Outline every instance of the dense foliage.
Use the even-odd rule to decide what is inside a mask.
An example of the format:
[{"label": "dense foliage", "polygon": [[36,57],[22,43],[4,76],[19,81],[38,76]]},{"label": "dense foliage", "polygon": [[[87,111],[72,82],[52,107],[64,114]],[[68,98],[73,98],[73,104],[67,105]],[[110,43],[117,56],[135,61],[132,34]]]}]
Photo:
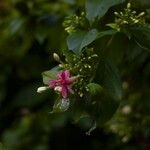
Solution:
[{"label": "dense foliage", "polygon": [[[29,0],[25,1],[21,0],[0,0],[0,31],[1,35],[0,46],[0,63],[1,67],[0,80],[0,145],[0,150],[25,150],[72,149],[102,149],[145,150],[149,150],[150,128],[150,57],[150,4],[149,0],[132,0],[128,1],[122,0],[51,0]],[[47,85],[40,88],[43,84]]]}]

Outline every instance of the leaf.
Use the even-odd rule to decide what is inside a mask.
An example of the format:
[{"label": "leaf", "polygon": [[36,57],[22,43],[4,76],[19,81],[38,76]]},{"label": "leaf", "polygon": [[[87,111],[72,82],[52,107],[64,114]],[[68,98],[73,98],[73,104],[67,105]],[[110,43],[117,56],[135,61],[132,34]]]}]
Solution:
[{"label": "leaf", "polygon": [[53,107],[53,111],[50,113],[56,113],[63,112],[67,110],[68,110],[70,104],[70,100],[68,99],[63,99],[65,98],[60,99],[58,98],[55,102],[54,106]]},{"label": "leaf", "polygon": [[97,39],[107,35],[113,35],[117,33],[119,31],[115,30],[107,30],[105,31],[99,32],[97,38]]},{"label": "leaf", "polygon": [[99,91],[101,92],[95,92],[95,95],[93,92],[90,94],[91,102],[88,106],[87,109],[88,114],[96,121],[97,125],[101,125],[100,126],[107,122],[112,117],[116,111],[119,105],[119,101],[117,101],[111,97],[104,91]]},{"label": "leaf", "polygon": [[105,94],[102,98],[101,96],[99,100],[98,98],[98,100],[93,106],[93,111],[95,108],[95,114],[98,125],[101,126],[111,119],[117,110],[119,105],[119,103],[120,102],[116,101],[110,97]]},{"label": "leaf", "polygon": [[109,8],[113,6],[121,3],[125,1],[126,0],[87,0],[86,3],[86,15],[87,19],[91,22],[89,23],[93,23],[97,17],[98,19],[100,18],[107,12]]},{"label": "leaf", "polygon": [[13,19],[10,23],[8,27],[9,31],[10,30],[9,34],[10,32],[10,35],[14,36],[15,34],[19,32],[19,30],[23,29],[23,26],[26,20],[22,18],[15,18],[17,19]]},{"label": "leaf", "polygon": [[120,78],[118,71],[118,69],[112,64],[113,63],[107,60],[103,59],[99,62],[98,70],[96,76],[96,80],[108,93],[111,97],[117,100],[120,100],[122,96],[122,86]]},{"label": "leaf", "polygon": [[144,27],[133,27],[135,28],[131,28],[131,30],[130,30],[136,42],[141,48],[150,50],[150,28]]},{"label": "leaf", "polygon": [[49,80],[52,79],[56,79],[56,76],[57,74],[60,70],[61,69],[57,66],[52,69],[48,71],[45,71],[42,73],[43,81],[44,84],[48,85]]},{"label": "leaf", "polygon": [[96,95],[97,93],[101,93],[103,89],[99,84],[95,83],[91,83],[87,85],[88,89],[89,89],[90,95]]},{"label": "leaf", "polygon": [[77,54],[79,55],[82,49],[86,46],[93,42],[97,37],[98,33],[96,29],[93,29],[88,32],[84,31],[79,31],[75,33],[72,33],[72,34],[68,36],[67,40],[67,44],[70,51],[71,50]]},{"label": "leaf", "polygon": [[120,26],[119,28],[118,24],[114,23],[110,23],[108,24],[107,25],[107,26],[113,28],[111,29],[120,30]]}]

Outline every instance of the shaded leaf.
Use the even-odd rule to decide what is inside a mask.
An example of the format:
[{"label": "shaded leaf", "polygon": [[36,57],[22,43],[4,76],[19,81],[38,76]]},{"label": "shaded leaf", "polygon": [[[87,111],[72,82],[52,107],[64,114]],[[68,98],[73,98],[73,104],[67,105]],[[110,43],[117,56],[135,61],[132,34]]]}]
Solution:
[{"label": "shaded leaf", "polygon": [[112,98],[117,99],[115,100],[120,100],[122,96],[122,86],[120,78],[118,71],[118,70],[110,61],[102,59],[99,63],[98,69],[96,77],[97,81],[108,93],[108,94],[112,96]]},{"label": "shaded leaf", "polygon": [[80,54],[81,50],[86,46],[93,42],[97,37],[98,33],[96,29],[93,29],[88,32],[84,31],[79,31],[75,33],[72,33],[72,34],[68,36],[67,40],[67,44],[70,51],[71,50],[77,54]]},{"label": "shaded leaf", "polygon": [[87,85],[88,89],[89,89],[90,95],[96,95],[97,93],[101,93],[103,89],[99,84],[93,83],[91,83]]},{"label": "shaded leaf", "polygon": [[119,31],[115,30],[107,30],[105,31],[99,32],[97,38],[97,39],[107,35],[113,35],[117,33]]},{"label": "shaded leaf", "polygon": [[108,10],[109,8],[113,6],[121,3],[125,1],[126,0],[94,0],[90,1],[92,0],[87,0],[86,3],[86,15],[87,19],[91,22],[90,23],[94,22],[95,19],[98,18],[102,17]]},{"label": "shaded leaf", "polygon": [[102,91],[104,92],[99,92],[91,95],[91,102],[88,107],[87,110],[87,111],[92,118],[98,123],[96,124],[102,126],[104,124],[113,116],[117,109],[119,105],[119,101],[114,100],[114,99],[109,96],[108,96],[107,92],[106,92]]},{"label": "shaded leaf", "polygon": [[150,28],[144,27],[133,27],[135,28],[131,28],[131,32],[137,43],[141,48],[145,49],[149,49],[150,51]]}]

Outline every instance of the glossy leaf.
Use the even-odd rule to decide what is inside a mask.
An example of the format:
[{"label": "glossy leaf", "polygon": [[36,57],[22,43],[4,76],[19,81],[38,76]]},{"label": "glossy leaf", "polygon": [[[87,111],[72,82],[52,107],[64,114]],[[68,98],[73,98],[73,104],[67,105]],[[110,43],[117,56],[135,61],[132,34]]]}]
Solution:
[{"label": "glossy leaf", "polygon": [[87,12],[86,16],[87,18],[90,22],[90,23],[94,22],[96,18],[100,18],[107,12],[109,8],[113,6],[121,3],[125,1],[126,0],[87,0],[86,3],[86,14]]},{"label": "glossy leaf", "polygon": [[70,51],[71,50],[75,53],[79,55],[80,54],[82,49],[86,46],[93,42],[97,37],[98,33],[96,29],[93,29],[88,32],[84,31],[79,31],[75,33],[72,33],[72,34],[68,36],[67,40],[67,44]]}]

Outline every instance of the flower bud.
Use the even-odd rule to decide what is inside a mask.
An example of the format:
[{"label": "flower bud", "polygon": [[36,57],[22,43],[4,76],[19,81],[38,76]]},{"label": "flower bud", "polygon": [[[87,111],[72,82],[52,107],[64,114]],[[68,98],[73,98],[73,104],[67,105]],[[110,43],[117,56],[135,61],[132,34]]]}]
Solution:
[{"label": "flower bud", "polygon": [[53,89],[56,91],[61,92],[62,91],[62,87],[58,86],[57,86]]},{"label": "flower bud", "polygon": [[53,52],[53,57],[56,61],[60,62],[60,58],[58,54],[54,53]]},{"label": "flower bud", "polygon": [[134,22],[135,24],[139,22],[139,20],[134,20]]},{"label": "flower bud", "polygon": [[124,106],[122,109],[122,113],[128,115],[126,114],[130,114],[132,110],[130,106],[128,105]]},{"label": "flower bud", "polygon": [[131,7],[131,3],[128,3],[127,6],[127,8],[130,8]]},{"label": "flower bud", "polygon": [[145,15],[145,12],[141,12],[138,16],[139,17],[143,17],[141,16]]},{"label": "flower bud", "polygon": [[115,15],[119,15],[119,13],[118,12],[114,12]]},{"label": "flower bud", "polygon": [[37,90],[38,93],[42,93],[44,91],[48,89],[48,87],[39,87]]}]

